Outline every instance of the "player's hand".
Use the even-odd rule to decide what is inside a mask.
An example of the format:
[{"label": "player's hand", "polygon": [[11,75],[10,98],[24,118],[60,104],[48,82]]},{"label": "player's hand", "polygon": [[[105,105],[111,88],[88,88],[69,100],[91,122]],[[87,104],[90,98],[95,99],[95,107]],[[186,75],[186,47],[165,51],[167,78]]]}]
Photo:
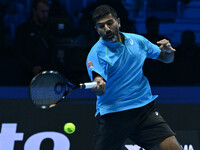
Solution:
[{"label": "player's hand", "polygon": [[94,78],[94,82],[97,82],[97,85],[92,88],[91,90],[95,92],[97,94],[95,95],[102,96],[105,92],[105,87],[106,83],[102,77],[98,76]]},{"label": "player's hand", "polygon": [[171,46],[171,42],[170,44],[169,40],[164,39],[159,41],[158,40],[157,44],[160,44],[160,48],[161,50],[166,52],[167,53],[171,53],[177,51]]}]

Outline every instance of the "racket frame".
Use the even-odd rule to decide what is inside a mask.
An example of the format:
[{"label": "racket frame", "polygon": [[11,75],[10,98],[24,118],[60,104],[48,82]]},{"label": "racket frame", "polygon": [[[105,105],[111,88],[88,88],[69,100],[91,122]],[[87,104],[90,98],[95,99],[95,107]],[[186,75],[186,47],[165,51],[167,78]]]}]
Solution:
[{"label": "racket frame", "polygon": [[56,74],[63,77],[66,81],[65,85],[71,87],[73,87],[69,90],[65,90],[65,91],[62,97],[54,103],[49,105],[41,105],[40,108],[43,109],[49,109],[53,107],[54,107],[61,102],[72,92],[78,89],[90,89],[97,85],[97,82],[91,82],[81,83],[77,86],[68,81],[64,76],[56,71],[44,71],[38,74],[34,77],[33,78],[30,83],[29,88],[29,96],[31,100],[35,105],[40,106],[38,105],[37,105],[31,97],[31,87],[33,86],[31,86],[34,81],[40,76],[44,74],[51,73],[49,74],[53,73],[51,74]]}]

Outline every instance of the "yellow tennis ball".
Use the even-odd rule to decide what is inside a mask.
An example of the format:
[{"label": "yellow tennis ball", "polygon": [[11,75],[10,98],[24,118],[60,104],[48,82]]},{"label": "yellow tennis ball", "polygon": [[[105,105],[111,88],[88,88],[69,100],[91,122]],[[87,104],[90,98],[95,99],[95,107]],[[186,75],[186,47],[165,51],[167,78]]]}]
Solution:
[{"label": "yellow tennis ball", "polygon": [[72,123],[66,123],[64,126],[64,131],[69,134],[71,134],[75,132],[76,128],[76,126]]}]

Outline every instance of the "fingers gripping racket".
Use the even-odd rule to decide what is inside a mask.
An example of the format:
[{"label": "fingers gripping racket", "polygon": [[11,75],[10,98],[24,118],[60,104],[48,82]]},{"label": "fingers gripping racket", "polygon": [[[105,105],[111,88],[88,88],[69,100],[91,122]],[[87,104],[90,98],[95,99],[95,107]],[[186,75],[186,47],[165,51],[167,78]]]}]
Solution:
[{"label": "fingers gripping racket", "polygon": [[30,84],[29,91],[29,95],[31,100],[34,104],[40,108],[45,109],[47,109],[55,106],[63,100],[64,100],[67,95],[68,95],[73,91],[77,89],[89,89],[93,87],[98,84],[96,82],[80,83],[78,86],[74,85],[67,80],[64,76],[55,71],[45,71],[35,76],[32,80]]}]

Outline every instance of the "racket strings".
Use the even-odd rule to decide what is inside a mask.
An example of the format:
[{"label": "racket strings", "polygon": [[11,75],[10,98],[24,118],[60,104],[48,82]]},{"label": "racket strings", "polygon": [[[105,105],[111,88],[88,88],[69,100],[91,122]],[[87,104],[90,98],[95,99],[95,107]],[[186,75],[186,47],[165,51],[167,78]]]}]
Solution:
[{"label": "racket strings", "polygon": [[65,84],[65,79],[57,74],[43,74],[43,75],[36,77],[36,79],[32,81],[31,86],[31,95],[30,95],[32,100],[33,100],[36,105],[43,106],[49,105],[55,103],[62,98],[64,94],[67,89],[66,82]]},{"label": "racket strings", "polygon": [[[64,99],[65,99],[66,96],[70,94],[70,93],[76,89],[78,89],[78,87],[75,87],[69,90],[70,91],[65,91],[65,92],[62,97],[63,98],[59,99],[56,103],[50,105],[48,108],[50,108],[54,107]],[[46,107],[45,106],[45,108],[46,108]]]}]

